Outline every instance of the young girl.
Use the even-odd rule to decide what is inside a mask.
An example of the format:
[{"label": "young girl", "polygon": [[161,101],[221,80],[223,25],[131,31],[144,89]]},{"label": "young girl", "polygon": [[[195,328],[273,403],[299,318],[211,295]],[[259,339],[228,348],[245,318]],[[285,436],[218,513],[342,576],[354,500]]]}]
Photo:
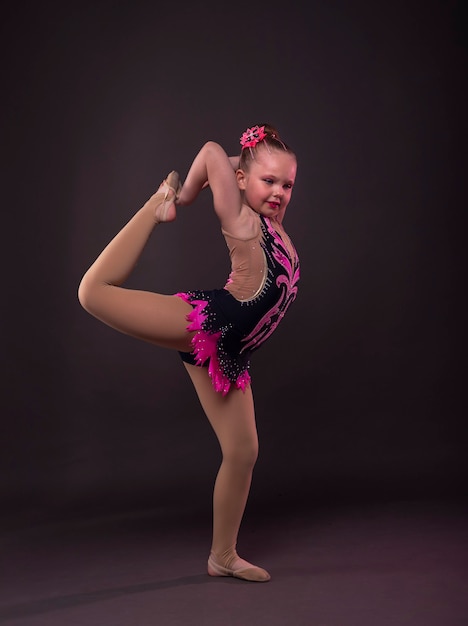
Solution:
[{"label": "young girl", "polygon": [[[257,458],[258,442],[249,370],[251,355],[272,333],[296,296],[299,267],[297,253],[282,224],[295,181],[297,164],[295,155],[270,125],[247,128],[240,140],[242,147],[240,157],[229,157],[220,145],[211,141],[206,143],[195,158],[182,186],[177,172],[171,172],[159,188],[107,246],[85,274],[80,284],[78,295],[81,304],[90,314],[119,331],[159,346],[178,350],[221,447],[222,461],[215,483],[213,501],[213,537],[207,572],[212,576],[232,576],[251,581],[264,582],[270,579],[269,572],[240,558],[236,551],[237,538],[250,487],[253,468]],[[128,289],[121,286],[132,271],[151,233],[162,224],[176,219],[176,206],[190,205],[204,187],[211,188],[214,205],[230,254],[232,270],[224,288],[167,295]]]}]

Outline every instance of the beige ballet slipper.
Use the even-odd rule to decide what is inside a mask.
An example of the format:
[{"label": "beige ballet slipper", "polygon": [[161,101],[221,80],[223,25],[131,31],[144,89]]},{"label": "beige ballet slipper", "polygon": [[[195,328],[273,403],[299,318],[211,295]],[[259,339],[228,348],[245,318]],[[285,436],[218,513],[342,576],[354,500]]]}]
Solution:
[{"label": "beige ballet slipper", "polygon": [[155,211],[155,219],[156,223],[172,221],[176,218],[176,210],[175,203],[180,192],[181,186],[179,178],[179,174],[175,171],[171,171],[166,178],[161,184],[153,199],[157,204]]},{"label": "beige ballet slipper", "polygon": [[[253,582],[268,582],[271,578],[270,574],[264,569],[251,564],[239,557],[235,551],[229,550],[222,555],[217,555],[213,552],[210,553],[208,561],[208,574],[211,576],[229,576]],[[221,565],[222,561],[226,565]]]}]

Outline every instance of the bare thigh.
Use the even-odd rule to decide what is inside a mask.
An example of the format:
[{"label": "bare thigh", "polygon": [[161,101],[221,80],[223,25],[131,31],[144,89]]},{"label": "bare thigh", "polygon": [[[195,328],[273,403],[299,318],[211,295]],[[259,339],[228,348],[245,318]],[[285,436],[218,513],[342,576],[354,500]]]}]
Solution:
[{"label": "bare thigh", "polygon": [[188,323],[186,317],[192,310],[192,306],[177,296],[123,288],[111,285],[106,285],[97,290],[93,297],[91,313],[106,324],[123,333],[159,346],[187,352],[192,352],[191,339],[195,333],[186,331]]}]

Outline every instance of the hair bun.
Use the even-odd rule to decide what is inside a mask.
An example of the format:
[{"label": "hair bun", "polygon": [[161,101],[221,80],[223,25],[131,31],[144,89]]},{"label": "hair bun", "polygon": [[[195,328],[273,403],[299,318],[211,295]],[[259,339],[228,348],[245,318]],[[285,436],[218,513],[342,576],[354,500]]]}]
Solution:
[{"label": "hair bun", "polygon": [[264,127],[264,132],[268,135],[273,138],[281,141],[280,134],[276,128],[272,125],[268,123],[264,123],[264,124],[259,125]]}]

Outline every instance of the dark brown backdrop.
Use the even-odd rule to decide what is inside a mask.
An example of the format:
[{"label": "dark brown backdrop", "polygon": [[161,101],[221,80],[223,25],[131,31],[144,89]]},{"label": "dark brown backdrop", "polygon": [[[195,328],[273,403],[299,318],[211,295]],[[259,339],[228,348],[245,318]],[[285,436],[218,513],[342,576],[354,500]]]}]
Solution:
[{"label": "dark brown backdrop", "polygon": [[[81,276],[100,250],[173,168],[185,174],[196,151],[208,139],[220,141],[231,154],[239,151],[238,137],[247,126],[262,121],[273,122],[299,154],[298,182],[285,223],[302,257],[300,295],[277,334],[256,356],[252,369],[262,449],[250,506],[279,508],[293,503],[300,509],[320,499],[452,497],[460,495],[466,472],[465,394],[462,374],[465,312],[463,213],[466,209],[466,15],[459,2],[407,2],[386,3],[317,1],[300,7],[290,3],[280,10],[269,4],[183,3],[173,7],[135,2],[23,6],[13,5],[3,15],[1,31],[3,67],[2,124],[3,177],[2,434],[0,442],[0,495],[6,512],[61,514],[70,507],[118,508],[172,506],[207,507],[220,454],[177,356],[115,333],[84,313],[75,294]],[[166,292],[221,285],[228,274],[228,260],[207,193],[193,207],[181,211],[177,222],[155,234],[131,281],[131,285]]]}]

